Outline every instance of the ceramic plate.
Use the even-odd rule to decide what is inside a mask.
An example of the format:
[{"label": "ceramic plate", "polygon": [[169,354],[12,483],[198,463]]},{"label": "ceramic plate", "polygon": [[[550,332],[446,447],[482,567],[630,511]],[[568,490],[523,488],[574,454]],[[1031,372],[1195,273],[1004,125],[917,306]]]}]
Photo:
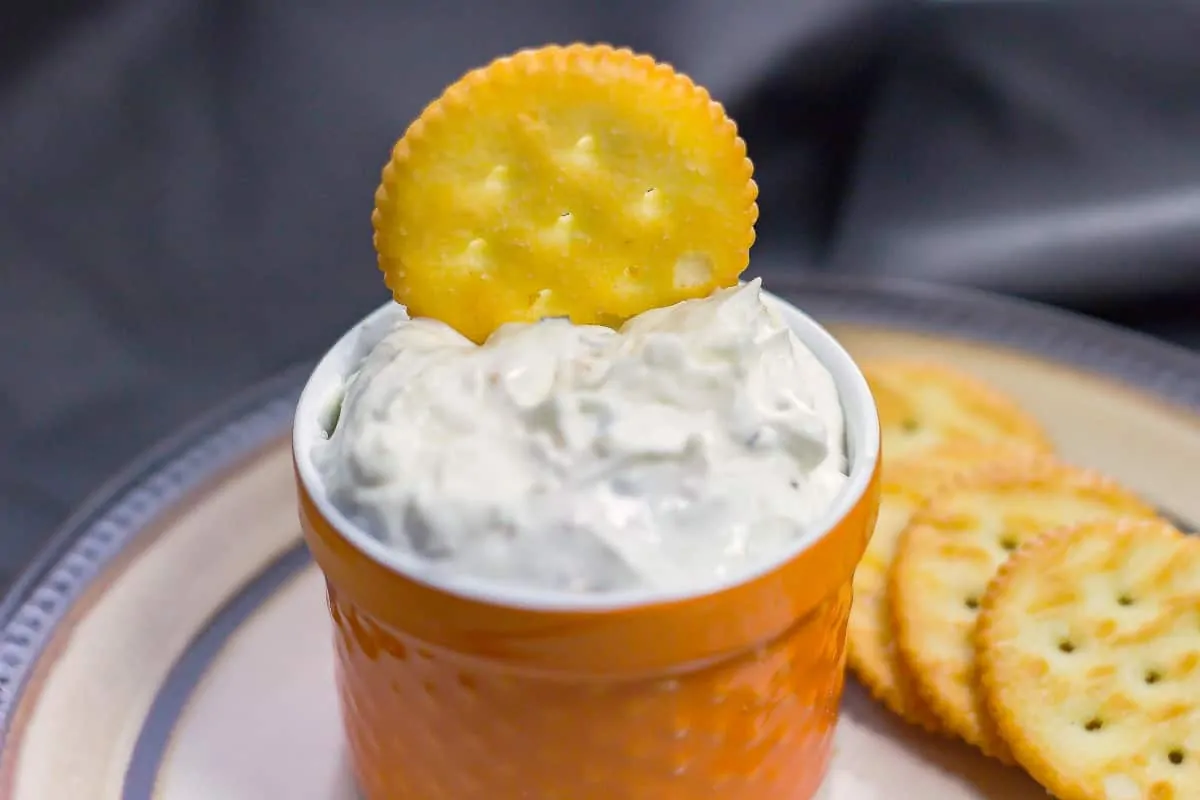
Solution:
[{"label": "ceramic plate", "polygon": [[[257,390],[146,458],[71,521],[0,606],[0,797],[16,800],[347,800],[356,797],[341,743],[333,680],[332,647],[321,578],[302,547],[296,518],[288,442],[291,411],[308,368],[300,368]],[[1048,426],[1066,458],[1108,471],[1186,523],[1200,522],[1200,355],[1083,319],[984,295],[906,284],[808,279],[769,282],[769,287],[827,323],[855,355],[901,354],[944,360],[980,375],[1013,393]],[[993,764],[964,746],[929,739],[889,717],[852,682],[848,687],[833,768],[822,791],[826,800],[866,800],[904,797],[954,800],[1005,800],[1042,795],[1020,772]]]}]

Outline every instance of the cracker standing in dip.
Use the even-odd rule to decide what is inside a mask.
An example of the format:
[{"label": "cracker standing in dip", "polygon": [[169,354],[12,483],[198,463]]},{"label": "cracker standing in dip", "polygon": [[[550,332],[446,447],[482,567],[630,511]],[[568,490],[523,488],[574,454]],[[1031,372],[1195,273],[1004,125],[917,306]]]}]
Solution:
[{"label": "cracker standing in dip", "polygon": [[[370,520],[369,505],[338,503],[313,453],[337,446],[328,411],[361,364],[356,339],[395,311],[383,309],[341,340],[315,370],[297,411],[295,446],[301,517],[309,545],[326,576],[337,638],[342,705],[354,769],[369,800],[568,797],[572,800],[811,797],[828,764],[842,683],[851,575],[874,522],[878,501],[879,424],[866,382],[847,354],[817,323],[753,285],[732,290],[746,263],[757,211],[744,146],[718,103],[670,68],[626,51],[579,45],[520,53],[467,76],[428,108],[396,147],[376,200],[376,245],[388,284],[438,346],[428,364],[406,354],[412,382],[428,379],[449,348],[471,353],[529,330],[542,348],[623,339],[603,360],[609,370],[645,370],[607,393],[575,392],[580,406],[556,402],[584,386],[582,375],[563,383],[559,369],[587,369],[576,359],[539,358],[553,365],[551,389],[522,377],[524,346],[493,387],[487,369],[447,372],[546,411],[571,460],[564,473],[624,447],[641,461],[656,446],[667,456],[664,486],[682,487],[685,459],[704,446],[731,461],[775,463],[764,498],[797,477],[834,482],[808,510],[791,509],[789,542],[776,537],[773,555],[720,576],[721,559],[697,559],[715,572],[697,585],[675,560],[687,547],[622,553],[608,524],[591,531],[628,569],[626,585],[581,587],[559,584],[554,569],[515,576],[435,566],[406,525]],[[502,455],[477,494],[495,493],[490,508],[543,513],[522,494],[513,505]],[[393,485],[370,467],[421,457],[379,436],[380,459],[363,459],[360,490]],[[721,313],[744,302],[762,326],[663,324],[677,315]],[[609,403],[608,430],[562,422],[598,396]],[[489,508],[475,497],[464,509],[425,508],[449,541],[446,516]],[[796,390],[757,411],[738,405],[774,386]],[[659,497],[648,479],[638,485],[634,507],[645,513]],[[416,406],[447,426],[458,412],[438,401]],[[688,380],[710,392],[712,407],[689,407]],[[745,526],[731,496],[707,510]],[[701,480],[696,498],[720,498],[725,488]],[[353,387],[337,425],[354,426]],[[460,477],[444,468],[428,480],[445,488]],[[695,460],[718,476],[727,459]],[[676,520],[675,511],[657,509],[646,520]],[[753,421],[735,442],[733,420]],[[500,451],[474,451],[483,463]],[[562,477],[550,469],[519,474]],[[583,446],[564,445],[581,430]]]}]

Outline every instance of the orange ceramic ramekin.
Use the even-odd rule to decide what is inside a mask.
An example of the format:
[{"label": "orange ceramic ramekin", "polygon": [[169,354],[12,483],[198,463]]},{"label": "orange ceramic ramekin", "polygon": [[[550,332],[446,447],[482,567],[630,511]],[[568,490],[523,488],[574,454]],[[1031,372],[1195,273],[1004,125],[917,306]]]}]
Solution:
[{"label": "orange ceramic ramekin", "polygon": [[293,436],[301,519],[307,542],[326,577],[329,606],[335,628],[340,698],[353,766],[367,800],[743,800],[799,800],[813,796],[828,765],[844,675],[844,635],[851,598],[851,577],[873,527],[878,505],[879,427],[867,384],[849,356],[822,327],[792,307],[769,296],[801,339],[834,375],[844,408],[851,469],[848,485],[824,517],[820,535],[798,545],[767,569],[703,592],[647,599],[644,594],[567,596],[494,585],[475,579],[442,579],[423,574],[419,561],[387,549],[339,513],[327,500],[309,454],[336,406],[344,379],[362,354],[361,331],[378,329],[383,308],[341,340],[318,365],[299,403]]}]

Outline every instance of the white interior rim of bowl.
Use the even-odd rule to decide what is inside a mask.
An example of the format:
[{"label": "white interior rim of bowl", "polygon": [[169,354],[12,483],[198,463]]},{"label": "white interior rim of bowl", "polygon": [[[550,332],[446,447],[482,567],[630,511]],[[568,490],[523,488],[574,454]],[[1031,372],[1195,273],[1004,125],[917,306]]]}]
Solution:
[{"label": "white interior rim of bowl", "polygon": [[465,575],[430,574],[420,558],[392,549],[350,521],[329,499],[311,456],[312,446],[319,441],[328,408],[340,398],[345,380],[355,365],[350,362],[357,349],[359,331],[398,309],[393,302],[385,303],[353,327],[321,358],[300,395],[293,427],[293,445],[298,475],[323,518],[348,542],[376,562],[397,573],[436,590],[492,605],[550,612],[596,612],[666,603],[715,594],[752,581],[788,562],[825,537],[855,507],[867,489],[879,458],[880,440],[877,412],[867,382],[849,354],[824,327],[784,300],[764,291],[763,298],[777,309],[800,340],[832,374],[845,414],[849,477],[841,492],[812,527],[820,533],[804,537],[763,566],[696,589],[661,591],[637,589],[598,593],[571,593],[519,586]]}]

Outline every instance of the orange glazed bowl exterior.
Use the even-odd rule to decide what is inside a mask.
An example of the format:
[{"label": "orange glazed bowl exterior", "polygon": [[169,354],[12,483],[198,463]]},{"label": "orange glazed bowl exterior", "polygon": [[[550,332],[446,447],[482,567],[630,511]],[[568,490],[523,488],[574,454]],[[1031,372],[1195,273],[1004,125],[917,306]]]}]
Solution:
[{"label": "orange glazed bowl exterior", "polygon": [[820,535],[804,540],[764,570],[691,594],[668,595],[639,593],[572,595],[425,575],[414,557],[390,550],[340,514],[325,497],[310,451],[332,422],[345,380],[395,307],[383,307],[349,333],[321,360],[301,398],[293,433],[301,522],[308,545],[325,576],[335,633],[340,700],[354,770],[367,800],[802,800],[814,796],[828,766],[844,676],[844,644],[853,573],[875,523],[878,506],[879,429],[875,408],[865,381],[849,356],[823,328],[792,306],[763,293],[835,378],[845,414],[851,479],[825,517]]}]

